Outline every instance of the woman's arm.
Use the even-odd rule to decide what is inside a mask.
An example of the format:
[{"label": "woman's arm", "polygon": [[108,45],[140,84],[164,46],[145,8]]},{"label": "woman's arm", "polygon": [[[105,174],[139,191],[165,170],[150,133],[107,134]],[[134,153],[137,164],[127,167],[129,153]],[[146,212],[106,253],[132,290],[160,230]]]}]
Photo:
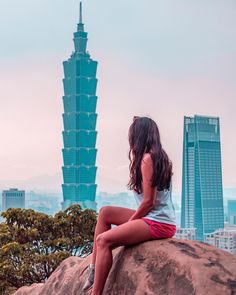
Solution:
[{"label": "woman's arm", "polygon": [[156,186],[155,188],[151,187],[151,183],[153,172],[153,162],[151,157],[150,154],[146,153],[146,155],[145,153],[141,162],[141,170],[143,185],[143,193],[144,197],[143,201],[140,205],[139,207],[129,220],[129,221],[140,218],[144,216],[153,208],[154,202],[154,197],[156,193]]}]

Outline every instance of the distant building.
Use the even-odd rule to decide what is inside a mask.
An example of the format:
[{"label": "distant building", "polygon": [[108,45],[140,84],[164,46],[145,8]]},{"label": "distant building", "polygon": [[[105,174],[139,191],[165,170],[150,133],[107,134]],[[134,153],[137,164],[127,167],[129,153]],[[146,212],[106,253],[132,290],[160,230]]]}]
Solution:
[{"label": "distant building", "polygon": [[120,192],[122,193],[113,194],[105,192],[99,192],[96,198],[97,204],[97,211],[98,213],[102,206],[115,206],[124,207],[136,210],[137,209],[137,205],[133,196],[133,194],[128,191],[129,192]]},{"label": "distant building", "polygon": [[195,240],[196,238],[196,229],[194,228],[177,228],[176,234],[175,234],[174,238],[180,239],[191,240]]},{"label": "distant building", "polygon": [[225,229],[227,228],[217,230],[212,233],[205,234],[205,242],[215,246],[230,253],[235,254],[236,254],[236,227],[233,229]]},{"label": "distant building", "polygon": [[229,223],[225,222],[224,224],[224,228],[227,230],[236,230],[236,225],[230,225]]},{"label": "distant building", "polygon": [[234,215],[232,215],[230,219],[230,223],[234,225],[236,225],[236,214]]},{"label": "distant building", "polygon": [[26,192],[26,198],[25,196],[26,204],[26,208],[28,209],[32,209],[36,211],[44,213],[49,215],[53,215],[56,213],[61,210],[61,194],[57,193],[49,193],[51,192],[45,193],[40,193],[32,191],[28,191],[30,192]]},{"label": "distant building", "polygon": [[228,200],[228,220],[229,224],[234,225],[236,225],[236,200]]},{"label": "distant building", "polygon": [[223,195],[222,184],[221,150],[220,137],[220,126],[218,117],[211,117],[195,115],[194,117],[184,117],[183,159],[182,174],[182,197],[181,220],[181,228],[196,228],[196,239],[204,241],[204,234],[213,232],[217,229],[224,227]]},{"label": "distant building", "polygon": [[10,208],[20,208],[24,209],[25,207],[25,191],[23,190],[19,190],[16,188],[11,188],[8,190],[3,190],[2,195],[2,210],[3,212]]},{"label": "distant building", "polygon": [[63,136],[64,147],[62,151],[63,155],[63,165],[62,169],[64,182],[62,185],[63,197],[63,201],[62,205],[63,209],[74,203],[79,203],[83,209],[88,208],[96,210],[96,204],[95,199],[97,186],[95,182],[97,169],[96,164],[96,157],[97,153],[96,144],[97,133],[96,129],[97,115],[96,110],[97,98],[96,94],[97,80],[96,76],[97,66],[97,61],[93,60],[87,50],[87,32],[84,31],[84,25],[82,22],[82,4],[80,1],[80,18],[77,26],[77,30],[74,34],[74,50],[68,60],[63,62],[64,72],[64,77],[63,82],[64,88],[63,105],[64,103],[63,123],[64,127]]}]

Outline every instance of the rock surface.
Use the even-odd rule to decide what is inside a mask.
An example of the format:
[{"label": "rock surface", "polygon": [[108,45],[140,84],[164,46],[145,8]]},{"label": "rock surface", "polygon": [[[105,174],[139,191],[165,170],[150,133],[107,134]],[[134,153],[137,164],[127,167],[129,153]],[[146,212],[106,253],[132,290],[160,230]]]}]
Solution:
[{"label": "rock surface", "polygon": [[[108,277],[103,293],[105,295],[196,295],[236,295],[236,256],[202,242],[194,241],[172,239],[167,239],[147,241],[136,245],[119,247],[113,250],[113,264]],[[85,258],[70,257],[62,262],[45,284],[35,284],[23,287],[17,290],[13,295],[74,295],[91,294],[91,289],[87,292],[82,292],[82,287],[86,278],[86,270],[91,260],[91,255]]]}]

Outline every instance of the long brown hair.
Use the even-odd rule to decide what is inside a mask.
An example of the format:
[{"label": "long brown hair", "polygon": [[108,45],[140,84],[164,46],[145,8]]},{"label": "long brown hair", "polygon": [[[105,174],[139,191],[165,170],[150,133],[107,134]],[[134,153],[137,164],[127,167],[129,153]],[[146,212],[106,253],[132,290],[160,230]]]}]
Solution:
[{"label": "long brown hair", "polygon": [[139,117],[135,116],[133,119],[133,122],[129,128],[128,137],[130,148],[128,156],[130,161],[129,167],[130,175],[130,179],[128,185],[129,190],[134,190],[138,193],[142,193],[142,184],[141,163],[144,153],[150,153],[153,163],[152,188],[157,186],[157,190],[160,191],[170,188],[171,179],[173,174],[172,171],[172,163],[169,159],[168,156],[162,147],[160,140],[160,135],[158,127],[154,120],[148,117]]}]

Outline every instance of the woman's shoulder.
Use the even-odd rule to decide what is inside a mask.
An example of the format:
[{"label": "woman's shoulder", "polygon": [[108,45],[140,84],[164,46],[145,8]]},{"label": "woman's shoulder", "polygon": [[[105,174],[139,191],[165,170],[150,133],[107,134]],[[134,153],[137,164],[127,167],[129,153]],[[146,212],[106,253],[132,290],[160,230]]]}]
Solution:
[{"label": "woman's shoulder", "polygon": [[142,159],[143,163],[144,163],[148,165],[152,164],[152,158],[150,153],[144,153]]},{"label": "woman's shoulder", "polygon": [[153,171],[153,164],[151,156],[149,154],[145,153],[142,158],[141,165],[141,172],[144,177],[145,174],[145,178],[149,178],[152,177]]}]

